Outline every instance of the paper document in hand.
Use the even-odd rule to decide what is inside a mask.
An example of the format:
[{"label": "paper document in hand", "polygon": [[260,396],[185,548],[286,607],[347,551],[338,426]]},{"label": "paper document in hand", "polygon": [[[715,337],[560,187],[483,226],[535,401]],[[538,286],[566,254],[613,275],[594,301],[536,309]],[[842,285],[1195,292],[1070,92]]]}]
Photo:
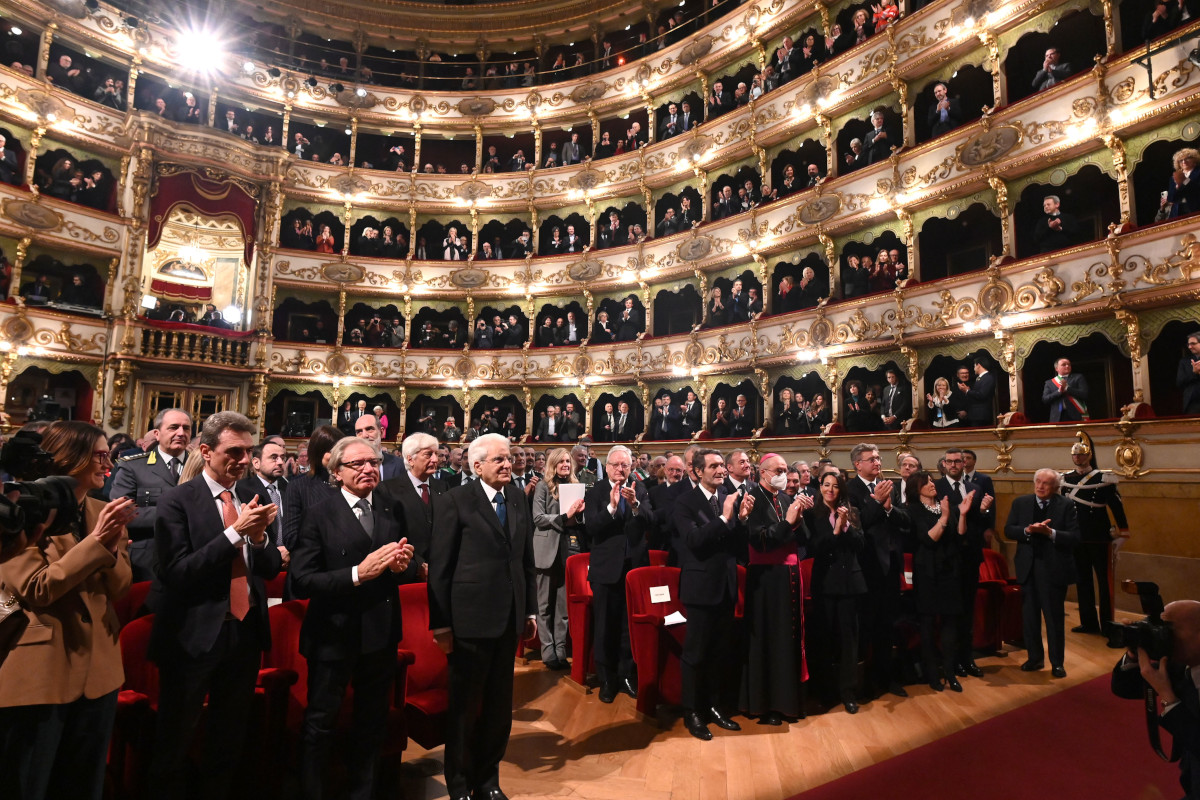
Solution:
[{"label": "paper document in hand", "polygon": [[575,502],[583,499],[587,488],[585,484],[564,483],[559,485],[558,489],[559,493],[559,505],[560,513],[566,514]]},{"label": "paper document in hand", "polygon": [[678,610],[668,615],[664,620],[664,626],[671,626],[687,622],[686,619]]}]

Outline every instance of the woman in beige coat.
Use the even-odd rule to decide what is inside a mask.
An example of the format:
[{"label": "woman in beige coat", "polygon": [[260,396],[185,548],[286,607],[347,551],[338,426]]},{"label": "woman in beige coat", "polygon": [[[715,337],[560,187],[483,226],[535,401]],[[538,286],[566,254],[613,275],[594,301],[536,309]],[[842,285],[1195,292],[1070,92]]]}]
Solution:
[{"label": "woman in beige coat", "polygon": [[82,512],[64,533],[38,539],[0,567],[0,581],[18,599],[29,624],[0,667],[0,796],[37,800],[44,798],[101,799],[107,751],[120,687],[125,681],[118,642],[119,624],[113,605],[129,588],[131,576],[126,525],[136,513],[132,500],[122,499],[107,503],[88,497],[88,492],[102,487],[110,463],[104,431],[88,423],[74,421],[53,423],[44,432],[42,446],[53,458],[54,472],[76,480],[75,499]]}]

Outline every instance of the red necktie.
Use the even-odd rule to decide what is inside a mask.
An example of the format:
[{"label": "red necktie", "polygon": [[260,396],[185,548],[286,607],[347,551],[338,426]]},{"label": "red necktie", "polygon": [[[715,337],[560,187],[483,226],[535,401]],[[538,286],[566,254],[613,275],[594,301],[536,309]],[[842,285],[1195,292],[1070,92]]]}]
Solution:
[{"label": "red necktie", "polygon": [[430,503],[430,495],[428,485],[425,483],[420,484],[422,502],[427,505]]},{"label": "red necktie", "polygon": [[[238,620],[244,620],[250,608],[249,589],[246,566],[240,547],[237,555],[232,564],[229,599],[230,605],[230,613]],[[233,526],[239,516],[233,501],[232,494],[229,490],[225,490],[219,495],[222,505],[223,522],[226,528]]]}]

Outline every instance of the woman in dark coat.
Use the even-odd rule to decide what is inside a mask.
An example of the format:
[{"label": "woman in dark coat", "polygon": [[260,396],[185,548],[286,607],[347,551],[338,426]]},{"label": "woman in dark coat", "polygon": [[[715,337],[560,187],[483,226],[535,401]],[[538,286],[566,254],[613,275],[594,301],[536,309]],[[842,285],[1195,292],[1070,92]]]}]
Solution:
[{"label": "woman in dark coat", "polygon": [[[962,687],[955,675],[957,620],[963,609],[961,583],[962,553],[967,515],[975,492],[968,493],[960,507],[953,507],[948,496],[938,502],[936,485],[930,473],[920,470],[906,479],[905,493],[912,534],[916,547],[913,559],[913,585],[920,625],[922,657],[930,687],[939,692],[943,690],[942,674],[951,690],[961,693]],[[935,633],[939,617],[941,624],[941,654],[940,667],[935,642]]]},{"label": "woman in dark coat", "polygon": [[794,397],[793,391],[787,387],[780,391],[779,398],[780,404],[775,416],[776,423],[775,427],[777,436],[796,436],[802,433],[800,422],[802,415],[800,408]]},{"label": "woman in dark coat", "polygon": [[710,421],[710,430],[712,437],[718,439],[729,438],[731,431],[731,422],[730,413],[727,407],[727,401],[723,398],[718,398],[716,409]]},{"label": "woman in dark coat", "polygon": [[867,593],[867,584],[858,558],[864,547],[865,538],[856,513],[847,502],[844,480],[839,473],[829,472],[821,477],[816,505],[804,513],[804,521],[809,534],[809,553],[814,559],[812,578],[812,593],[825,628],[823,639],[831,649],[832,663],[825,659],[829,676],[828,687],[836,684],[841,701],[848,713],[857,714],[859,613],[860,598]]},{"label": "woman in dark coat", "polygon": [[283,543],[290,550],[295,544],[306,510],[325,499],[339,494],[339,490],[329,484],[330,475],[326,466],[326,458],[335,443],[346,435],[334,425],[321,425],[310,436],[307,447],[308,472],[289,482],[284,498],[284,520]]}]

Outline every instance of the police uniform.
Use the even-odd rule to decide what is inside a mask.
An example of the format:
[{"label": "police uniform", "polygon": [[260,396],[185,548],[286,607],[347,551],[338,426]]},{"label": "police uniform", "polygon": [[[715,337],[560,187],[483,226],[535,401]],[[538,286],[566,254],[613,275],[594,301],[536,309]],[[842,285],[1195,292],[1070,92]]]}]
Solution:
[{"label": "police uniform", "polygon": [[119,459],[114,474],[110,496],[113,500],[125,497],[133,499],[137,506],[135,518],[128,526],[130,541],[130,553],[134,581],[153,580],[156,560],[154,549],[154,533],[157,516],[157,504],[163,492],[176,486],[187,452],[178,457],[178,465],[174,473],[169,465],[170,458],[157,447],[148,453],[142,453]]},{"label": "police uniform", "polygon": [[[1113,615],[1110,587],[1110,548],[1113,542],[1112,525],[1109,515],[1110,508],[1119,530],[1127,530],[1128,523],[1117,485],[1119,478],[1096,469],[1093,457],[1090,471],[1081,474],[1077,469],[1062,474],[1062,494],[1074,502],[1080,530],[1080,541],[1074,552],[1077,575],[1077,591],[1081,623],[1078,630],[1085,632],[1100,632],[1102,623],[1112,621]],[[1090,445],[1081,442],[1072,447],[1072,454],[1091,454]],[[1093,572],[1099,587],[1100,614],[1097,620],[1096,607],[1096,594],[1093,588]]]}]

